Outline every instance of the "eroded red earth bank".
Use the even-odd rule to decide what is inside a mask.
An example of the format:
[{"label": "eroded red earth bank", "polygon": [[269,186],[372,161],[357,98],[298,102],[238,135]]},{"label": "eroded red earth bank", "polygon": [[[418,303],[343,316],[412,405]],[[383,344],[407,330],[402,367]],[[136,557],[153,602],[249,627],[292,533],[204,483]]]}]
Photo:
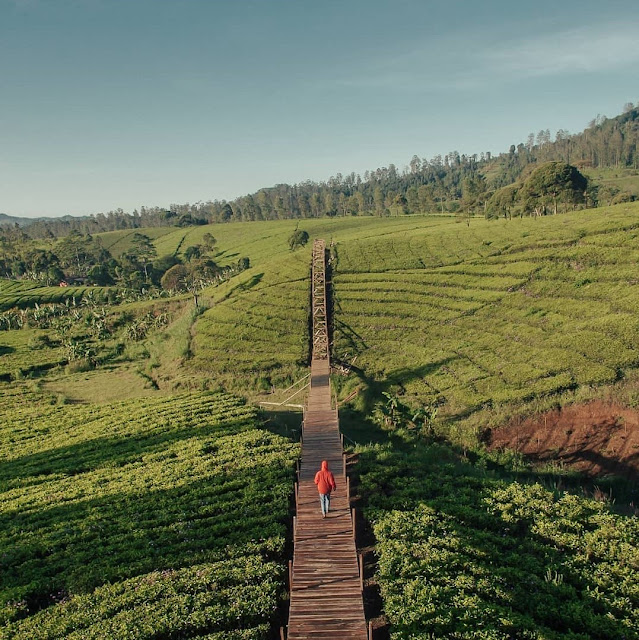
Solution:
[{"label": "eroded red earth bank", "polygon": [[532,460],[555,461],[592,476],[611,475],[630,477],[639,477],[639,411],[601,401],[594,401],[581,405],[574,405],[511,423],[505,427],[494,431],[490,434],[489,449],[514,449]]}]

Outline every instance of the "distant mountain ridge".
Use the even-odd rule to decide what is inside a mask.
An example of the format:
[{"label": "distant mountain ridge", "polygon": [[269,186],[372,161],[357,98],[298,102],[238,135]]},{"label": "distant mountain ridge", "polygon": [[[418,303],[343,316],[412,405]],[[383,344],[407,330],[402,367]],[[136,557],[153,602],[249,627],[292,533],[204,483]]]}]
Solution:
[{"label": "distant mountain ridge", "polygon": [[4,213],[0,213],[0,226],[12,226],[17,224],[21,227],[27,227],[36,223],[56,222],[62,220],[81,220],[87,216],[78,216],[76,217],[68,215],[62,217],[42,216],[33,218],[29,217],[12,216]]},{"label": "distant mountain ridge", "polygon": [[37,221],[42,221],[48,219],[43,217],[39,218],[29,218],[12,216],[4,213],[0,213],[0,226],[12,226],[17,223],[20,227],[27,226]]},{"label": "distant mountain ridge", "polygon": [[12,216],[4,213],[0,213],[0,226],[12,226],[17,224],[21,227],[27,227],[36,223],[44,223],[51,222],[53,223],[66,220],[68,221],[73,220],[82,220],[88,217],[86,216],[74,216],[66,215],[61,217],[43,216],[33,218],[27,217]]}]

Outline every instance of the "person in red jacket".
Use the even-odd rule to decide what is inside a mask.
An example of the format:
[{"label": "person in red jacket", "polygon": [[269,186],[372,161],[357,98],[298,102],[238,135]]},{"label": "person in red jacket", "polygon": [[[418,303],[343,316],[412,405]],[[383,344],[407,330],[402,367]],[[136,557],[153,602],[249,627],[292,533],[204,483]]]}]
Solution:
[{"label": "person in red jacket", "polygon": [[336,490],[336,484],[333,474],[328,467],[328,463],[325,459],[321,464],[321,469],[316,473],[314,481],[318,488],[320,500],[320,504],[323,518],[325,518],[328,511],[329,513],[331,492]]}]

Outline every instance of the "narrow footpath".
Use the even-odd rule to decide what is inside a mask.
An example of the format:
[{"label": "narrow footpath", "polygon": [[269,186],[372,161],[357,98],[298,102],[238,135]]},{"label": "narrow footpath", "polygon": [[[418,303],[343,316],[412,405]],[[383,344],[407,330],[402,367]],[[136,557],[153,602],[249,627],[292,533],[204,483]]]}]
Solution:
[{"label": "narrow footpath", "polygon": [[[296,498],[297,506],[294,537],[294,557],[292,567],[288,640],[321,639],[366,640],[368,636],[363,606],[360,575],[345,473],[337,410],[332,408],[329,378],[330,366],[328,343],[325,267],[325,245],[323,241],[315,241],[313,252],[312,298],[313,302],[313,357],[311,365],[311,384],[304,417],[302,440],[302,453]],[[321,514],[317,488],[314,483],[314,475],[320,468],[322,460],[327,460],[336,480],[337,490],[332,496],[330,512],[324,520]]]}]

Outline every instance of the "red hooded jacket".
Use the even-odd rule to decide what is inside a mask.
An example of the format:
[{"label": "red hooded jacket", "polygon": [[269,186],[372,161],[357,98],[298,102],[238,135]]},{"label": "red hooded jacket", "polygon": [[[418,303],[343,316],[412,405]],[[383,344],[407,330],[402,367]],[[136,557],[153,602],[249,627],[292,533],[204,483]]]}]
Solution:
[{"label": "red hooded jacket", "polygon": [[329,494],[336,489],[336,483],[332,472],[328,468],[328,461],[322,461],[321,470],[316,473],[314,481],[318,488],[319,494]]}]

